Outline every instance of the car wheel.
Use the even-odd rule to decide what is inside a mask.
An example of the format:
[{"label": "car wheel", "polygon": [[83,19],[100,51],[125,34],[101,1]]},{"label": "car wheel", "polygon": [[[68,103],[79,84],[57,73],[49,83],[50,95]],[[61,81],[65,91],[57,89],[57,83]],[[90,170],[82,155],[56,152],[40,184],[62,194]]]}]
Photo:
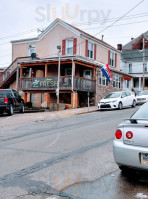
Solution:
[{"label": "car wheel", "polygon": [[8,115],[11,116],[14,114],[13,105],[11,103],[9,107]]},{"label": "car wheel", "polygon": [[20,113],[24,113],[25,112],[25,108],[23,103],[22,106],[20,110]]},{"label": "car wheel", "polygon": [[136,101],[134,99],[132,105],[133,108],[136,107]]},{"label": "car wheel", "polygon": [[122,110],[123,106],[121,102],[119,102],[118,109],[121,110]]}]

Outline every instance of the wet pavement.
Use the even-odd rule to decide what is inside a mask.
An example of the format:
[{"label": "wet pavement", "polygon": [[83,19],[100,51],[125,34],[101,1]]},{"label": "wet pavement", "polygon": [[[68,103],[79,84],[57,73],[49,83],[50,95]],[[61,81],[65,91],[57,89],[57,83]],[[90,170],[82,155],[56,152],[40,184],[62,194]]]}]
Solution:
[{"label": "wet pavement", "polygon": [[88,114],[82,114],[83,110],[48,113],[44,113],[16,114],[12,117],[4,116],[0,117],[0,199],[121,199],[148,198],[148,178],[146,174],[141,176],[135,175],[131,178],[127,177],[121,173],[114,161],[113,154],[112,141],[114,137],[114,133],[117,125],[132,114],[137,108],[112,111],[93,112]]},{"label": "wet pavement", "polygon": [[125,174],[118,169],[116,172],[113,172],[93,182],[84,182],[77,184],[74,185],[63,190],[62,195],[65,196],[69,197],[73,199],[131,199],[142,198],[140,199],[148,198],[148,173],[143,173],[137,172],[137,173],[129,171],[129,173]]}]

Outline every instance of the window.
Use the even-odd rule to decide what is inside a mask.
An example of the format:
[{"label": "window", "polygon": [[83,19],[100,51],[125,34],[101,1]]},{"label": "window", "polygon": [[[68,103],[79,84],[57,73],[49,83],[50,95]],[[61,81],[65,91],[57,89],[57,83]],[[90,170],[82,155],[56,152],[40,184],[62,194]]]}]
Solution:
[{"label": "window", "polygon": [[72,68],[66,68],[65,71],[65,76],[72,76]]},{"label": "window", "polygon": [[28,55],[31,56],[32,53],[35,53],[35,46],[33,45],[29,45],[28,51]]},{"label": "window", "polygon": [[115,88],[119,88],[117,89],[121,88],[121,77],[118,75],[113,75],[113,87]]},{"label": "window", "polygon": [[87,78],[88,79],[92,79],[92,71],[90,70],[84,70],[83,77]]},{"label": "window", "polygon": [[94,44],[90,42],[88,42],[88,55],[86,55],[90,58],[94,58]]},{"label": "window", "polygon": [[129,64],[129,73],[132,73],[132,64]]},{"label": "window", "polygon": [[115,66],[115,53],[111,52],[110,53],[110,64],[111,66]]},{"label": "window", "polygon": [[108,86],[108,81],[105,76],[101,71],[100,73],[99,80],[99,84],[104,86]]},{"label": "window", "polygon": [[66,40],[66,54],[73,54],[73,39],[68,39],[70,40]]},{"label": "window", "polygon": [[145,72],[148,72],[148,70],[147,63],[144,63],[144,68]]}]

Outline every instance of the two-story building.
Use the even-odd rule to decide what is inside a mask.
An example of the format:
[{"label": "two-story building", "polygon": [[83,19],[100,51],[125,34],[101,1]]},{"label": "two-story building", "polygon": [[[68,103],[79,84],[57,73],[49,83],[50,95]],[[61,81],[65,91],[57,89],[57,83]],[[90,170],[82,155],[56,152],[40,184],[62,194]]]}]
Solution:
[{"label": "two-story building", "polygon": [[121,63],[121,67],[122,71],[129,74],[133,76],[133,81],[132,81],[129,83],[128,81],[126,85],[123,86],[128,87],[132,87],[139,91],[143,90],[143,82],[144,84],[144,89],[148,89],[148,31],[135,38],[131,38],[131,41],[122,47]]},{"label": "two-story building", "polygon": [[[73,108],[77,108],[79,106],[87,106],[87,94],[90,93],[90,104],[95,105],[103,96],[112,91],[121,90],[123,89],[123,82],[127,79],[131,80],[131,76],[121,71],[120,70],[120,56],[121,52],[107,43],[95,37],[90,35],[75,27],[59,19],[57,19],[52,23],[36,38],[12,41],[12,63],[5,72],[10,69],[11,73],[5,77],[0,85],[1,88],[13,88],[17,90],[21,93],[23,93],[25,102],[32,102],[34,107],[40,107],[43,102],[46,102],[48,107],[53,103],[57,103],[57,98],[56,94],[58,77],[58,69],[59,59],[57,46],[61,45],[60,68],[60,103],[71,104]],[[113,77],[113,78],[109,84],[107,80],[101,71],[101,68],[108,63]]]}]

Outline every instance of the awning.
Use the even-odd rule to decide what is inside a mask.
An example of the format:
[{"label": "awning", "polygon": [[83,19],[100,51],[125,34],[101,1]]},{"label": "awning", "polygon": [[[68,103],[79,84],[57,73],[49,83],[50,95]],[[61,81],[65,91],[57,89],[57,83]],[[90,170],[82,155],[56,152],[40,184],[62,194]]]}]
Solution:
[{"label": "awning", "polygon": [[131,81],[131,78],[126,76],[123,76],[123,80],[124,79],[128,81]]}]

